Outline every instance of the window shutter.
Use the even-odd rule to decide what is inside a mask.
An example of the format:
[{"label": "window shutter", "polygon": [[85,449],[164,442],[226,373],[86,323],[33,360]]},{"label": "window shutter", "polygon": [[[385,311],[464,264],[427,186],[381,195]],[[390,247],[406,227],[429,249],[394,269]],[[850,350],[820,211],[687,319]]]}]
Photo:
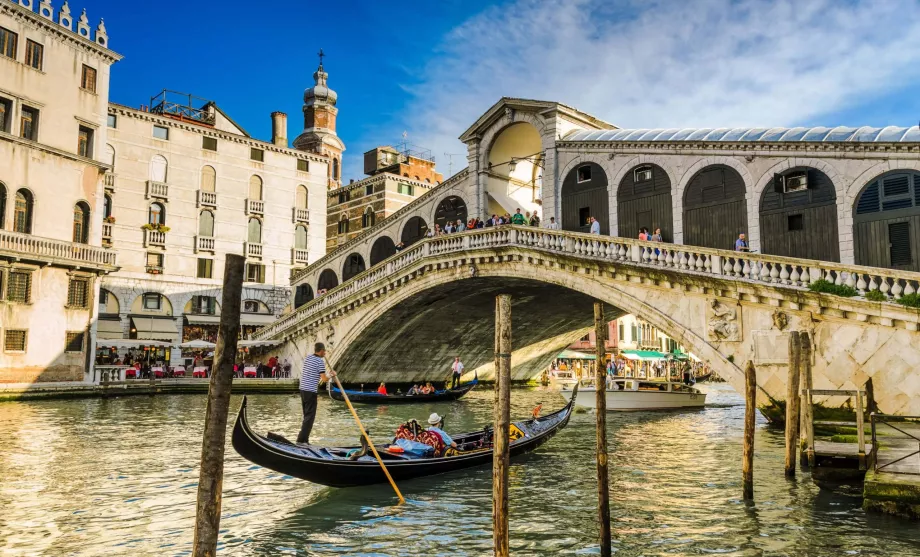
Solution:
[{"label": "window shutter", "polygon": [[893,266],[899,266],[910,265],[912,261],[912,257],[910,241],[910,222],[901,222],[888,224],[890,255],[890,264]]}]

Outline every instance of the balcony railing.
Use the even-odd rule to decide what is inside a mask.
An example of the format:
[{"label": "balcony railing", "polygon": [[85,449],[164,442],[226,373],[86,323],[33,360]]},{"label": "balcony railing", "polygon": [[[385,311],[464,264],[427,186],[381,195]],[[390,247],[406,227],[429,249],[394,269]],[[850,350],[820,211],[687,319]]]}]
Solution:
[{"label": "balcony railing", "polygon": [[292,248],[292,264],[308,264],[308,260],[309,254],[308,250],[304,249]]},{"label": "balcony railing", "polygon": [[144,247],[165,247],[166,241],[166,233],[153,230],[148,230],[144,229]]},{"label": "balcony railing", "polygon": [[309,224],[309,210],[304,208],[298,208],[294,207],[293,210],[293,223],[300,223]]},{"label": "balcony railing", "polygon": [[104,174],[104,187],[106,190],[113,191],[115,190],[116,175],[110,173]]},{"label": "balcony railing", "polygon": [[94,268],[109,271],[116,271],[116,252],[101,247],[63,241],[3,230],[0,230],[0,255],[14,257],[21,260],[43,262],[67,266]]},{"label": "balcony railing", "polygon": [[211,237],[201,236],[196,236],[196,247],[195,245],[196,252],[204,251],[215,252],[215,238]]},{"label": "balcony railing", "polygon": [[156,198],[168,200],[168,185],[165,183],[147,180],[146,197],[149,198]]},{"label": "balcony railing", "polygon": [[264,201],[260,200],[250,199],[246,199],[246,214],[257,214],[261,215],[264,214]]},{"label": "balcony railing", "polygon": [[102,239],[106,242],[111,243],[112,239],[112,229],[113,225],[110,223],[102,223]]},{"label": "balcony railing", "polygon": [[260,243],[245,242],[244,244],[246,256],[249,257],[257,257],[261,258],[263,254],[263,245]]},{"label": "balcony railing", "polygon": [[206,206],[213,207],[217,208],[217,194],[214,192],[208,192],[200,190],[197,193],[197,203],[199,207]]}]

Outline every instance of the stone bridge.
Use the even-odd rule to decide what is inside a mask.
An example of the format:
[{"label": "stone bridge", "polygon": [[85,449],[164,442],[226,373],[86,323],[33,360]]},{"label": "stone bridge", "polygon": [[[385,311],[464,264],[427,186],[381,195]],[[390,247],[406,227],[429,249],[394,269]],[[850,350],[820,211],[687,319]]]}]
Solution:
[{"label": "stone bridge", "polygon": [[[740,392],[743,382],[743,364],[750,359],[757,365],[760,406],[784,399],[788,364],[787,335],[792,330],[807,331],[812,341],[814,389],[853,389],[872,377],[880,409],[885,413],[920,414],[920,311],[894,303],[894,298],[920,290],[920,273],[670,244],[526,227],[503,226],[420,240],[294,310],[258,333],[258,337],[282,340],[281,353],[293,359],[302,358],[317,340],[329,345],[333,364],[347,382],[444,380],[454,355],[461,355],[469,373],[491,376],[494,340],[494,296],[500,292],[512,294],[513,376],[519,380],[537,375],[561,349],[586,333],[593,321],[592,304],[596,299],[606,304],[609,319],[624,313],[639,315],[709,363]],[[374,241],[374,230],[294,276],[291,285],[317,284],[321,274],[360,244]],[[398,226],[411,212],[425,209],[455,186],[448,182],[387,220],[386,226]],[[807,285],[821,279],[854,287],[860,295],[849,298],[811,292]],[[885,294],[886,301],[868,301],[864,294],[875,290]]]}]

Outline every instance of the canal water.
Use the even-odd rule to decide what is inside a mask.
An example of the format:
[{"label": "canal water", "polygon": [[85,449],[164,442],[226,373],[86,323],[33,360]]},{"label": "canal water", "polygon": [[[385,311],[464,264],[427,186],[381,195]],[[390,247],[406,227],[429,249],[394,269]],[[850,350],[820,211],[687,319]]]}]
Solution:
[{"label": "canal water", "polygon": [[[795,482],[783,479],[782,433],[758,422],[755,468],[755,506],[742,504],[740,480],[743,400],[726,385],[708,385],[710,408],[684,413],[609,414],[612,527],[617,556],[695,555],[794,556],[920,556],[920,526],[905,520],[862,512],[859,499],[820,491],[804,473]],[[161,556],[190,555],[205,397],[190,395],[0,404],[0,555]],[[488,555],[491,551],[491,472],[483,468],[402,483],[407,504],[396,508],[390,487],[334,489],[314,485],[250,464],[228,447],[220,539],[222,555],[246,556],[293,555],[450,556]],[[513,462],[511,469],[511,546],[513,555],[589,555],[599,552],[595,541],[594,414],[575,414],[568,427],[538,451]],[[446,415],[448,431],[474,430],[491,421],[492,390],[481,389],[456,402],[426,406],[360,407],[359,411],[374,436],[382,440],[407,418],[425,419],[432,410]],[[250,396],[250,420],[259,431],[271,430],[295,437],[301,415],[297,397],[283,395]],[[355,444],[358,435],[345,406],[321,399],[314,441],[326,444]],[[512,392],[513,416],[526,417],[539,401],[548,412],[564,404],[557,392],[517,389]]]}]

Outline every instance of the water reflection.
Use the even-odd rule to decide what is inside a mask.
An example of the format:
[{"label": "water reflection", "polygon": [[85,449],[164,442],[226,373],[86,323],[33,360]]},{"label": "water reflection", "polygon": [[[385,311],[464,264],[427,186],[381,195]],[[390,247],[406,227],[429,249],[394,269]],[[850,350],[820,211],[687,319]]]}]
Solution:
[{"label": "water reflection", "polygon": [[[0,404],[0,549],[4,555],[189,555],[191,544],[204,398],[178,395],[164,397]],[[783,479],[782,434],[758,428],[755,469],[755,505],[741,502],[740,465],[743,410],[740,399],[727,387],[716,387],[709,400],[718,404],[698,412],[609,414],[613,538],[619,555],[676,555],[722,553],[734,555],[920,555],[920,533],[913,522],[861,512],[858,499],[820,492],[803,473],[795,482]],[[491,553],[491,476],[487,467],[402,483],[407,505],[397,507],[389,485],[339,490],[313,485],[253,465],[230,450],[227,457],[220,553],[244,556],[291,555],[481,555]],[[595,552],[594,415],[576,414],[567,428],[536,452],[514,462],[511,469],[511,528],[513,555],[571,555]],[[492,393],[484,388],[455,403],[421,406],[361,407],[362,418],[377,438],[384,438],[407,418],[425,419],[434,410],[446,416],[449,431],[473,430],[491,421]],[[295,396],[251,396],[250,420],[259,431],[274,430],[293,437],[299,424],[299,402]],[[355,444],[358,438],[346,407],[321,399],[314,439],[323,444]],[[548,412],[563,405],[556,393],[514,390],[512,415],[525,418],[539,400]]]}]

